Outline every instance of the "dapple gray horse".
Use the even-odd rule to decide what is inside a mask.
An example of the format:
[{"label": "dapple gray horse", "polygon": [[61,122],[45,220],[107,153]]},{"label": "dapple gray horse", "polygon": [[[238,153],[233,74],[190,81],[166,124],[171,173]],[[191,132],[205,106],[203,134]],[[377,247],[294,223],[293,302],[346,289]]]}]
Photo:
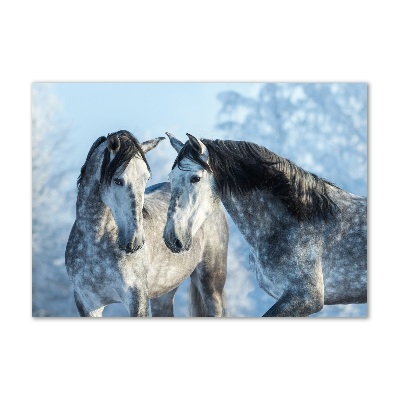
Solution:
[{"label": "dapple gray horse", "polygon": [[173,316],[173,298],[178,287],[189,275],[191,279],[192,316],[223,316],[225,312],[223,296],[223,289],[226,277],[228,234],[229,230],[225,214],[218,206],[193,237],[193,248],[183,255],[174,254],[165,245],[162,237],[170,198],[170,183],[161,183],[144,190],[150,175],[150,170],[144,154],[155,147],[163,137],[140,144],[129,131],[120,131],[96,140],[89,152],[78,179],[78,192],[76,208],[76,219],[70,234],[65,255],[66,268],[74,289],[75,300],[80,316],[101,317],[105,306],[112,303],[121,302],[132,316],[148,316],[148,298],[150,297],[152,316]]},{"label": "dapple gray horse", "polygon": [[367,303],[367,203],[366,198],[356,196],[313,174],[305,171],[290,161],[256,144],[243,141],[215,140],[200,140],[188,134],[189,140],[185,145],[168,133],[172,145],[179,153],[170,173],[172,193],[164,235],[165,242],[172,251],[182,252],[190,248],[191,239],[206,218],[219,206],[221,201],[250,246],[250,264],[255,273],[261,288],[278,300],[263,316],[307,316],[321,310],[325,304]]}]

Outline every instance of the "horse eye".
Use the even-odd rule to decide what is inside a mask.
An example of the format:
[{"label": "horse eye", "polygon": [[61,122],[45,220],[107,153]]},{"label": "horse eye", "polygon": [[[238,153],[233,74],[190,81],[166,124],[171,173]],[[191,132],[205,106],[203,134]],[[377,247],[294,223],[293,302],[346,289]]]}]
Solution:
[{"label": "horse eye", "polygon": [[199,182],[201,178],[198,176],[193,176],[192,178],[191,176],[190,182],[193,183]]},{"label": "horse eye", "polygon": [[120,186],[123,186],[123,182],[122,180],[118,178],[114,178],[114,183]]}]

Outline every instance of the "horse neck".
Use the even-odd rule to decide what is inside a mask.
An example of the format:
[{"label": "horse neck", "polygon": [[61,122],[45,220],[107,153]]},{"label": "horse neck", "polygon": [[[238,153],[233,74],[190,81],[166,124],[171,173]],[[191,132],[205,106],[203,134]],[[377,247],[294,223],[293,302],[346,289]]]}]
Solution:
[{"label": "horse neck", "polygon": [[111,211],[103,202],[100,195],[99,182],[96,180],[87,182],[83,182],[79,188],[76,209],[76,219],[77,223],[84,222],[87,229],[93,228],[93,231],[97,231],[99,226],[110,226],[115,224]]},{"label": "horse neck", "polygon": [[146,237],[157,237],[157,235],[162,235],[163,230],[166,223],[166,219],[169,202],[169,197],[161,197],[161,195],[145,194],[144,199],[144,213],[142,221],[143,221],[143,228],[145,232]]},{"label": "horse neck", "polygon": [[280,220],[289,216],[287,211],[278,199],[266,190],[254,190],[243,195],[239,194],[227,194],[222,196],[221,200],[226,210],[246,240],[250,245],[254,245],[258,239],[259,234],[267,235],[272,229],[273,224]]}]

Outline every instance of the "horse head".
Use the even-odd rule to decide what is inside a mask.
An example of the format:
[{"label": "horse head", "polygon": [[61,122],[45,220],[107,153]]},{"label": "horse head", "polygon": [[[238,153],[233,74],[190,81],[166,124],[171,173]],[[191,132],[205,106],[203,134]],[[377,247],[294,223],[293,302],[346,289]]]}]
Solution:
[{"label": "horse head", "polygon": [[211,170],[207,163],[209,157],[207,147],[198,139],[191,135],[187,134],[189,140],[184,144],[177,139],[172,134],[167,133],[173,148],[178,152],[178,156],[169,175],[171,186],[171,198],[168,213],[167,222],[164,231],[164,240],[167,246],[172,252],[177,253],[190,250],[193,237],[209,215],[216,210],[219,205],[220,199],[217,193],[216,183]]},{"label": "horse head", "polygon": [[120,131],[107,136],[107,146],[104,153],[104,157],[101,169],[100,190],[101,200],[110,208],[118,229],[118,242],[120,249],[128,253],[132,253],[142,248],[145,242],[143,226],[143,216],[144,194],[145,188],[150,176],[150,169],[146,159],[145,154],[156,146],[163,138],[159,138],[145,142],[140,144],[133,135],[126,131]]}]

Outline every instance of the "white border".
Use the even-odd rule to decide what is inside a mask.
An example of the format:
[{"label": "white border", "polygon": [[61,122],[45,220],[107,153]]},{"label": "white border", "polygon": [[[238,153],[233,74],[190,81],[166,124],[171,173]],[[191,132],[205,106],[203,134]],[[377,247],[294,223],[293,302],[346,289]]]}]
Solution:
[{"label": "white border", "polygon": [[[395,390],[396,368],[389,363],[399,357],[397,321],[396,299],[399,269],[393,250],[397,244],[397,234],[387,235],[388,228],[398,226],[396,187],[397,155],[399,78],[397,13],[386,0],[374,7],[368,2],[352,1],[319,2],[315,1],[245,2],[212,2],[192,3],[172,0],[168,2],[149,1],[139,7],[133,2],[60,2],[40,1],[2,6],[1,34],[3,45],[1,107],[3,111],[3,186],[2,197],[3,221],[2,298],[3,320],[2,336],[3,392],[43,399],[104,398],[119,396],[173,396],[178,398],[267,396],[321,398],[378,396],[390,399]],[[30,86],[33,81],[365,81],[369,83],[369,207],[369,240],[370,318],[362,320],[324,320],[136,321],[82,321],[62,319],[32,319],[30,307]]]}]

